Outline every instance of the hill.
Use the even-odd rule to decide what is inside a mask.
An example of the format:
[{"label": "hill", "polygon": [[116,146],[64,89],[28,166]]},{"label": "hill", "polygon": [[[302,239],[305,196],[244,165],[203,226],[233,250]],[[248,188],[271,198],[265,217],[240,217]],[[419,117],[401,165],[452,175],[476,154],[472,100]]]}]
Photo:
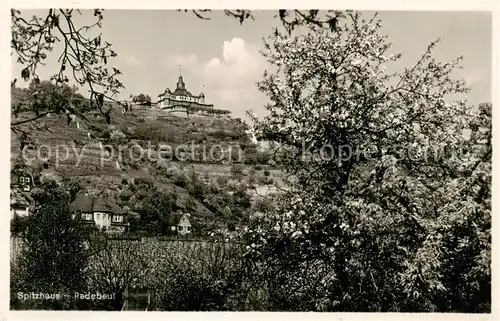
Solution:
[{"label": "hill", "polygon": [[[76,186],[83,192],[112,198],[121,206],[127,206],[135,213],[144,214],[143,203],[149,200],[145,191],[158,194],[158,198],[174,198],[177,206],[190,212],[199,231],[209,231],[236,225],[249,219],[260,205],[257,194],[283,186],[278,168],[271,166],[271,151],[260,151],[248,136],[246,126],[240,119],[208,117],[189,117],[165,116],[143,108],[134,110],[124,115],[116,104],[110,114],[110,125],[101,116],[88,112],[70,120],[64,115],[51,115],[15,127],[28,133],[29,141],[21,144],[20,135],[11,135],[11,155],[13,164],[21,160],[21,147],[30,144],[35,147],[25,148],[24,161],[43,179],[56,177],[60,183]],[[16,121],[30,116],[20,113],[12,119]]]}]

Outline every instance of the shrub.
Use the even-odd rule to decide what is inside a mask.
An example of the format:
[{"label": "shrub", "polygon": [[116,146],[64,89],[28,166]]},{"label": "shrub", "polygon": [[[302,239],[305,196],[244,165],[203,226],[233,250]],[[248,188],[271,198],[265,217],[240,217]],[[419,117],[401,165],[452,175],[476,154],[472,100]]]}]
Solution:
[{"label": "shrub", "polygon": [[258,179],[258,183],[261,184],[265,185],[269,185],[273,183],[273,179],[269,177],[261,176],[259,176]]},{"label": "shrub", "polygon": [[233,176],[234,177],[238,177],[242,175],[243,171],[243,165],[239,164],[235,164],[231,166],[231,173]]}]

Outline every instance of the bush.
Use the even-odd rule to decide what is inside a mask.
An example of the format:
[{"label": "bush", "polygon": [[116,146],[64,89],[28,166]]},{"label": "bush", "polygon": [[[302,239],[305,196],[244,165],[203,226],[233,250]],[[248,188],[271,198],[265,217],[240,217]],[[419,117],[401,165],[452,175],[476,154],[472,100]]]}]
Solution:
[{"label": "bush", "polygon": [[25,230],[26,230],[28,217],[22,217],[17,214],[15,214],[10,223],[10,230],[13,236],[14,235],[19,235],[23,234]]},{"label": "bush", "polygon": [[231,166],[231,173],[233,176],[234,177],[240,177],[242,175],[243,171],[243,165],[239,164],[235,164]]},{"label": "bush", "polygon": [[258,178],[258,183],[264,185],[269,185],[273,184],[273,179],[269,177],[261,176],[259,177]]},{"label": "bush", "polygon": [[108,139],[110,139],[110,132],[109,130],[105,130],[101,135],[101,139],[102,138],[107,140]]}]

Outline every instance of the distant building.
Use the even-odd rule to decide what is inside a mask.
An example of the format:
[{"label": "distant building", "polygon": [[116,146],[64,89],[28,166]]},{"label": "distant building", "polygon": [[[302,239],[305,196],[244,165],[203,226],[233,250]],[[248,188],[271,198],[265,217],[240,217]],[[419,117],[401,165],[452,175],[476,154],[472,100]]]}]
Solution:
[{"label": "distant building", "polygon": [[187,90],[181,73],[179,77],[176,88],[173,92],[167,87],[164,92],[158,95],[159,99],[157,104],[159,108],[163,109],[194,108],[202,108],[213,109],[213,104],[209,104],[205,103],[205,96],[203,92],[198,95],[194,95]]},{"label": "distant building", "polygon": [[20,217],[28,217],[30,214],[30,201],[29,197],[25,196],[26,197],[12,197],[11,200],[10,206],[11,216],[11,220],[16,215]]},{"label": "distant building", "polygon": [[11,171],[11,189],[19,189],[25,192],[30,192],[34,185],[34,183],[33,176],[26,170],[22,168],[17,168]]},{"label": "distant building", "polygon": [[101,229],[112,232],[124,232],[129,225],[122,210],[110,201],[103,198],[99,198],[85,195],[79,197],[70,205],[70,209],[73,214],[73,217],[79,217],[83,223],[92,224]]},{"label": "distant building", "polygon": [[176,213],[171,215],[169,219],[169,225],[171,229],[171,231],[176,232],[181,235],[183,235],[188,234],[192,232],[191,225],[189,218],[189,214],[185,213]]}]

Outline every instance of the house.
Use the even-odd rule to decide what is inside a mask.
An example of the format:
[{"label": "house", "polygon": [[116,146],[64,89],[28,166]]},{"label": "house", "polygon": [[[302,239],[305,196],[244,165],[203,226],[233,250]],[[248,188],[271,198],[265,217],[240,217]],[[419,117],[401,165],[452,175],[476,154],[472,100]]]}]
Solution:
[{"label": "house", "polygon": [[189,218],[190,214],[181,212],[179,213],[170,214],[169,221],[168,223],[172,232],[176,232],[181,235],[184,235],[189,234],[192,232],[191,225]]},{"label": "house", "polygon": [[25,217],[29,216],[31,212],[30,209],[31,206],[35,204],[29,193],[22,191],[23,190],[11,189],[10,204],[11,219],[16,215],[21,217]]},{"label": "house", "polygon": [[33,177],[29,171],[25,169],[21,168],[14,168],[11,172],[11,189],[19,189],[25,192],[30,192],[34,185],[34,182]]},{"label": "house", "polygon": [[124,232],[130,224],[126,220],[123,210],[122,210],[109,200],[102,198],[85,195],[76,198],[74,202],[69,205],[74,218],[78,217],[84,224],[92,224],[101,229],[111,232]]},{"label": "house", "polygon": [[29,207],[30,207],[28,202],[24,199],[11,199],[10,207],[11,215],[11,220],[16,215],[20,217],[28,217],[30,213]]}]

